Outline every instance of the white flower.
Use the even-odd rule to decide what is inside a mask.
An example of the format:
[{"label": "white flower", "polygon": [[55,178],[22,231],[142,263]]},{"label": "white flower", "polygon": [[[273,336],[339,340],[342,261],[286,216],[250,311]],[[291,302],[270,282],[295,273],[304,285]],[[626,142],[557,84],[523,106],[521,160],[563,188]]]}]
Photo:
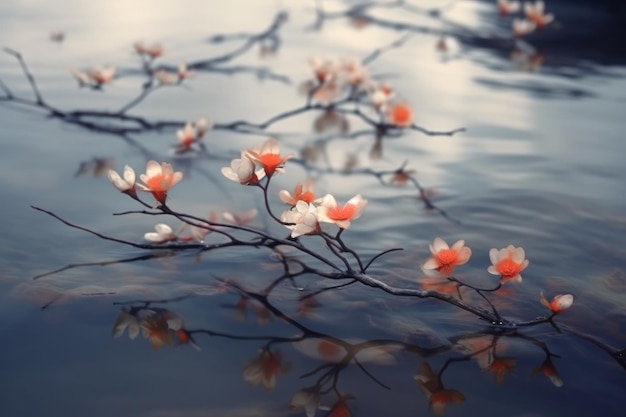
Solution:
[{"label": "white flower", "polygon": [[284,225],[291,230],[291,237],[295,238],[302,235],[312,234],[317,232],[320,230],[318,222],[317,211],[317,207],[313,204],[301,200],[296,203],[296,205],[288,211],[283,212],[281,216],[281,221],[288,224]]},{"label": "white flower", "polygon": [[255,172],[255,164],[251,159],[247,157],[245,152],[242,152],[240,159],[235,159],[231,161],[230,167],[224,167],[220,170],[224,176],[230,180],[245,185],[256,184],[259,180],[265,176],[265,172],[263,168]]},{"label": "white flower", "polygon": [[145,239],[154,243],[163,243],[171,241],[175,241],[177,238],[173,232],[173,231],[168,225],[160,223],[160,224],[155,225],[155,232],[144,233],[144,237]]},{"label": "white flower", "polygon": [[117,189],[121,192],[126,193],[131,195],[135,195],[135,184],[136,178],[134,170],[130,166],[126,165],[123,172],[123,180],[117,172],[111,169],[108,170],[107,176],[109,180],[113,185]]}]

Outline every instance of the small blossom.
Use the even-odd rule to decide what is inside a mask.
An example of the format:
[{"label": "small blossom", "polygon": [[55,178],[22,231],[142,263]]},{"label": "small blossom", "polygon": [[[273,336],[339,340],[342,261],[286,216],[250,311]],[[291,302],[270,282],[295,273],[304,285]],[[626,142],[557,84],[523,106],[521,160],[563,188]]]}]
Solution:
[{"label": "small blossom", "polygon": [[288,366],[284,364],[281,352],[279,351],[272,352],[264,348],[252,361],[247,364],[244,370],[243,375],[244,380],[255,386],[260,383],[264,386],[266,390],[270,391],[274,389],[276,384],[276,379],[279,374],[284,373],[288,370]]},{"label": "small blossom", "polygon": [[135,310],[123,308],[117,318],[114,326],[112,334],[115,339],[122,336],[125,331],[128,330],[128,336],[132,341],[136,338],[140,331],[140,320]]},{"label": "small blossom", "polygon": [[203,137],[206,133],[207,132],[213,128],[213,122],[207,118],[203,117],[201,117],[196,120],[194,124],[197,134],[199,138]]},{"label": "small blossom", "polygon": [[251,222],[258,214],[258,209],[252,208],[247,211],[241,214],[229,212],[223,212],[222,217],[227,221],[231,223],[239,226],[243,226]]},{"label": "small blossom", "polygon": [[191,146],[196,140],[198,137],[198,133],[195,127],[191,123],[187,123],[183,128],[177,131],[177,137],[179,142],[178,145],[182,151],[186,151],[190,150]]},{"label": "small blossom", "polygon": [[359,218],[367,202],[368,201],[359,194],[353,197],[343,206],[338,205],[334,197],[330,194],[326,194],[319,202],[320,206],[318,208],[318,218],[320,222],[335,223],[340,229],[345,229],[349,228],[351,221]]},{"label": "small blossom", "polygon": [[496,384],[499,385],[503,382],[505,375],[509,373],[514,369],[517,364],[517,360],[515,358],[496,357],[495,356],[493,360],[484,370],[491,372],[494,374]]},{"label": "small blossom", "polygon": [[106,67],[96,67],[88,70],[84,72],[72,69],[71,72],[78,82],[80,86],[87,86],[97,88],[112,81],[116,74],[117,69],[113,66]]},{"label": "small blossom", "polygon": [[499,10],[500,15],[505,16],[516,12],[520,10],[520,6],[521,6],[519,1],[505,0],[497,0],[498,12]]},{"label": "small blossom", "polygon": [[532,373],[534,375],[540,372],[544,374],[552,383],[555,387],[559,388],[563,386],[563,381],[558,373],[556,368],[549,357],[543,361],[541,365],[533,370]]},{"label": "small blossom", "polygon": [[183,80],[191,78],[194,74],[194,72],[189,70],[188,71],[187,64],[183,62],[183,63],[179,64],[178,68],[177,69],[177,73],[179,81],[183,81]]},{"label": "small blossom", "polygon": [[554,14],[545,14],[544,12],[545,6],[544,1],[539,0],[532,3],[524,3],[524,9],[526,16],[530,21],[536,25],[536,28],[541,29],[550,23],[554,20]]},{"label": "small blossom", "polygon": [[421,362],[421,372],[413,378],[417,381],[417,382],[429,401],[429,407],[436,416],[441,416],[443,413],[447,404],[459,404],[464,402],[465,398],[463,394],[457,390],[444,388],[439,377],[427,362]]},{"label": "small blossom", "polygon": [[263,144],[259,150],[255,149],[246,151],[246,156],[263,167],[265,173],[268,177],[272,176],[275,172],[282,173],[284,172],[283,167],[287,160],[294,156],[293,152],[284,156],[280,155],[280,151],[278,141],[273,138],[268,138]]},{"label": "small blossom", "polygon": [[314,189],[314,184],[313,180],[309,178],[303,182],[296,185],[294,189],[293,195],[286,190],[282,190],[279,192],[279,196],[282,201],[287,204],[294,206],[296,205],[298,201],[303,201],[307,203],[311,203],[315,200]]},{"label": "small blossom", "polygon": [[517,18],[512,21],[512,29],[514,37],[521,37],[533,32],[536,28],[536,24],[529,20]]},{"label": "small blossom", "polygon": [[183,172],[174,172],[172,166],[168,163],[164,162],[161,164],[153,160],[147,162],[146,174],[141,174],[140,177],[144,184],[136,184],[143,191],[151,192],[156,200],[161,204],[165,203],[167,196],[167,191],[179,182],[183,176]]},{"label": "small blossom", "polygon": [[361,62],[358,58],[351,57],[342,59],[340,63],[340,69],[343,73],[346,81],[350,86],[357,87],[362,87],[366,85],[369,81],[369,70]]},{"label": "small blossom", "polygon": [[427,270],[437,270],[442,275],[450,275],[456,266],[462,265],[468,262],[472,253],[470,248],[465,246],[465,240],[460,240],[456,242],[450,248],[444,240],[437,236],[429,247],[432,256],[423,264],[423,268]]},{"label": "small blossom", "polygon": [[494,275],[500,275],[502,282],[506,281],[521,282],[522,280],[520,273],[522,271],[528,266],[529,262],[525,257],[525,252],[523,248],[510,245],[505,248],[499,250],[495,248],[490,249],[489,255],[492,265],[488,268],[488,272]]},{"label": "small blossom", "polygon": [[569,294],[561,294],[557,295],[550,301],[547,300],[542,291],[540,294],[540,300],[541,304],[550,310],[554,314],[558,314],[569,308],[573,303],[574,299],[573,295]]},{"label": "small blossom", "polygon": [[219,221],[219,214],[215,212],[211,212],[208,218],[209,222],[199,222],[198,226],[190,226],[191,239],[195,240],[202,243],[205,239],[212,229],[212,227],[210,223],[214,223]]},{"label": "small blossom", "polygon": [[295,410],[304,409],[307,417],[314,417],[320,404],[320,397],[319,390],[316,386],[308,388],[304,388],[298,391],[292,398],[290,405],[290,410]]},{"label": "small blossom", "polygon": [[123,172],[123,178],[115,171],[111,169],[108,170],[107,175],[108,178],[115,188],[119,190],[120,192],[125,193],[133,197],[136,197],[135,183],[136,179],[135,172],[130,166],[126,165]]},{"label": "small blossom", "polygon": [[179,78],[177,74],[166,70],[158,70],[153,73],[154,79],[161,85],[174,85],[179,82]]},{"label": "small blossom", "polygon": [[399,103],[392,104],[387,107],[386,116],[387,122],[395,126],[403,128],[410,127],[413,122],[414,117],[413,112],[411,108],[407,103],[403,102],[397,102]]},{"label": "small blossom", "polygon": [[258,183],[265,175],[265,170],[261,169],[256,172],[254,171],[255,165],[253,161],[248,157],[246,152],[242,152],[241,158],[232,160],[230,166],[231,167],[223,167],[220,172],[227,178],[232,181],[237,182],[243,185],[249,185]]},{"label": "small blossom", "polygon": [[173,231],[168,225],[160,223],[160,224],[155,225],[155,232],[144,233],[144,238],[149,241],[155,243],[164,243],[173,241],[177,240],[177,238]]},{"label": "small blossom", "polygon": [[303,235],[318,233],[320,230],[317,214],[317,208],[314,204],[299,200],[291,210],[283,212],[281,216],[281,221],[288,224],[284,225],[292,231],[290,236],[293,238]]},{"label": "small blossom", "polygon": [[163,46],[159,43],[154,43],[150,46],[146,46],[143,42],[137,42],[133,45],[137,54],[149,56],[150,58],[154,59],[162,55],[164,51]]}]

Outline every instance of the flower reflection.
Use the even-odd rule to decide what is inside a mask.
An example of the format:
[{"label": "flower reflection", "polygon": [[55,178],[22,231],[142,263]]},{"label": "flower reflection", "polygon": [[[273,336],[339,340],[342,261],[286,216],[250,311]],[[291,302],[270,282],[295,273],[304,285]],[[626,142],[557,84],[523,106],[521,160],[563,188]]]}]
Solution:
[{"label": "flower reflection", "polygon": [[122,336],[127,329],[128,331],[128,335],[131,340],[133,340],[139,335],[141,328],[140,323],[141,319],[138,315],[140,310],[123,308],[120,312],[118,316],[114,325],[112,334],[115,339]]},{"label": "flower reflection", "polygon": [[484,370],[491,372],[494,374],[496,384],[499,385],[503,382],[505,375],[511,372],[515,368],[517,364],[517,359],[510,357],[494,357],[492,361]]},{"label": "flower reflection", "polygon": [[266,390],[271,391],[275,388],[277,376],[283,373],[289,372],[289,364],[283,362],[282,352],[278,351],[273,352],[268,349],[262,349],[256,357],[245,366],[243,373],[243,378],[253,386],[260,384],[262,384]]},{"label": "flower reflection", "polygon": [[429,406],[432,412],[438,416],[442,415],[447,404],[457,404],[461,403],[466,399],[460,391],[452,389],[446,389],[443,385],[440,376],[436,374],[429,364],[426,362],[422,362],[420,368],[420,373],[414,377],[417,382],[429,401]]},{"label": "flower reflection", "polygon": [[314,417],[320,405],[320,395],[318,386],[312,386],[314,387],[304,388],[298,391],[292,398],[290,405],[290,410],[295,410],[304,409],[305,413],[307,417]]},{"label": "flower reflection", "polygon": [[538,373],[543,373],[550,381],[555,387],[563,387],[563,381],[557,371],[549,356],[542,362],[542,363],[539,367],[535,368],[532,372],[532,376]]}]

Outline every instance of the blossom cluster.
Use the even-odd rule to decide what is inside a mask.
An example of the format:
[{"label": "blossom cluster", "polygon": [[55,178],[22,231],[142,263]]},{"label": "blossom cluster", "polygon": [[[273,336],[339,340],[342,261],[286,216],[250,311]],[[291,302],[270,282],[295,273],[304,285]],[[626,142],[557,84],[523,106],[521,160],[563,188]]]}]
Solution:
[{"label": "blossom cluster", "polygon": [[356,99],[365,98],[364,103],[369,105],[382,116],[384,122],[400,128],[410,127],[414,119],[413,110],[407,102],[398,98],[396,92],[388,84],[375,81],[371,76],[368,68],[359,60],[353,57],[346,57],[336,60],[314,56],[309,61],[309,66],[313,78],[304,84],[303,89],[316,101],[323,104],[330,104],[346,94],[349,98]]},{"label": "blossom cluster", "polygon": [[[512,29],[514,37],[521,37],[545,27],[549,24],[554,21],[554,15],[550,13],[545,13],[545,3],[541,0],[535,0],[537,1],[524,3],[523,6],[524,18],[515,18],[512,23]],[[507,16],[522,10],[522,5],[519,1],[513,0],[497,0],[498,10],[501,16]]]}]

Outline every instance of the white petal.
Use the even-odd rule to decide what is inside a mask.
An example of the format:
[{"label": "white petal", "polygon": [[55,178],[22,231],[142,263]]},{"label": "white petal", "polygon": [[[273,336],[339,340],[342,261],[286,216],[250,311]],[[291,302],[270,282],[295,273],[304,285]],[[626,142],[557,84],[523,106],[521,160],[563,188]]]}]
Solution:
[{"label": "white petal", "polygon": [[147,182],[147,179],[162,174],[162,170],[161,165],[157,162],[153,160],[151,160],[147,162],[146,171],[146,175],[141,174],[140,179],[141,177],[142,181]]},{"label": "white petal", "polygon": [[169,225],[160,223],[160,224],[155,225],[155,229],[159,235],[169,236],[173,235],[173,231]]},{"label": "white petal", "polygon": [[449,247],[447,243],[441,238],[440,237],[436,237],[433,241],[432,245],[431,246],[431,252],[436,253],[443,249],[449,249]]},{"label": "white petal", "polygon": [[136,180],[136,176],[135,172],[131,166],[125,165],[124,171],[123,174],[124,178],[129,185],[131,185],[131,187],[135,184]]}]

